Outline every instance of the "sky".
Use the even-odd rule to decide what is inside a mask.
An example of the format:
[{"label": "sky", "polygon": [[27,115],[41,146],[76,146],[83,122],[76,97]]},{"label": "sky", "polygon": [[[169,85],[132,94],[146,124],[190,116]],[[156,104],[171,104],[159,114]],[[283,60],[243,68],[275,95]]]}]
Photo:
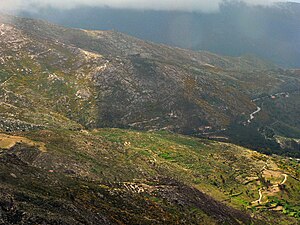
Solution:
[{"label": "sky", "polygon": [[[219,5],[225,1],[243,2],[250,5],[260,5],[267,6],[272,4],[276,2],[285,2],[285,0],[0,0],[0,9],[7,11],[30,10],[38,10],[41,8],[51,7],[59,9],[69,9],[78,7],[83,6],[102,7],[121,8],[129,9],[152,10],[175,10],[193,12],[201,11],[202,12],[209,12],[218,11]],[[300,0],[295,0],[299,2]]]}]

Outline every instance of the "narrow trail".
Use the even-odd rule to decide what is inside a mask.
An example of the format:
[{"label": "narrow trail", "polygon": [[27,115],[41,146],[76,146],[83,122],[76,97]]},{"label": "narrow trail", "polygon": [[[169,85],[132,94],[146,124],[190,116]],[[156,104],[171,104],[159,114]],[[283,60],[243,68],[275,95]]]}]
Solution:
[{"label": "narrow trail", "polygon": [[[288,175],[283,173],[280,175],[284,176],[284,179],[279,183],[273,185],[269,187],[265,190],[263,189],[265,188],[259,188],[258,190],[259,198],[251,203],[254,204],[261,204],[262,202],[263,196],[264,198],[263,191],[267,193],[268,195],[267,191],[268,192],[272,193],[272,188],[274,193],[274,190],[276,190],[275,193],[279,192],[280,191],[279,186],[280,185],[282,185],[286,183],[288,176]],[[263,173],[267,168],[269,160],[269,158],[265,163],[265,164],[260,171],[260,172],[263,176]],[[271,191],[267,189],[269,189],[270,187]]]},{"label": "narrow trail", "polygon": [[[277,188],[278,190],[278,191],[275,192],[279,192],[279,191],[278,187],[279,189],[279,185],[282,185],[286,183],[288,176],[287,174],[282,174],[283,177],[284,175],[284,177],[283,181],[277,184],[275,184],[268,188]],[[258,191],[259,196],[258,200],[253,201],[252,204],[261,204],[262,202],[263,194],[262,189],[261,187]],[[262,171],[262,173],[265,168],[266,167],[264,167]]]},{"label": "narrow trail", "polygon": [[255,117],[255,115],[261,111],[262,109],[262,108],[257,106],[257,110],[250,114],[250,119],[246,122],[248,122],[249,125]]},{"label": "narrow trail", "polygon": [[285,184],[286,180],[287,182],[288,175],[286,174],[281,174],[284,176],[284,180],[279,184],[281,185]]},{"label": "narrow trail", "polygon": [[261,189],[259,189],[259,197],[258,201],[259,205],[261,201],[263,197],[263,195]]},{"label": "narrow trail", "polygon": [[[251,101],[255,103],[256,102],[267,99],[268,98],[272,98],[274,96],[277,98],[279,98],[284,95],[287,96],[289,96],[289,93],[287,92],[279,92],[277,93],[261,97],[251,100]],[[257,109],[253,112],[251,113],[249,117],[250,117],[247,121],[248,125],[249,124],[255,119],[255,115],[260,112],[262,111],[262,105],[261,107],[257,106]],[[264,101],[262,104],[263,105]]]},{"label": "narrow trail", "polygon": [[252,204],[260,204],[263,197],[263,195],[261,189],[258,190],[259,196],[258,200],[253,201]]}]

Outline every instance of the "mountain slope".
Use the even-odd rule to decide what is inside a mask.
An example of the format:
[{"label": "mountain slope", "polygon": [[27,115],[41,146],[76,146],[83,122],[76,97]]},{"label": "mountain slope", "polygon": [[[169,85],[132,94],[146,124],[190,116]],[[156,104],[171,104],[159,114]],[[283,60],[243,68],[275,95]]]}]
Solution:
[{"label": "mountain slope", "polygon": [[[0,190],[1,198],[1,222],[5,224],[24,223],[71,224],[153,224],[192,224],[196,223],[213,224],[252,224],[296,224],[298,215],[299,185],[299,168],[294,160],[289,160],[276,157],[268,157],[234,145],[196,139],[164,133],[135,132],[131,131],[106,129],[90,131],[47,130],[15,133],[20,138],[25,137],[34,141],[30,145],[20,142],[9,148],[3,146],[3,135],[0,142],[1,178]],[[16,136],[6,135],[6,142],[15,140]],[[42,142],[45,147],[43,152],[39,149]],[[257,203],[261,190],[263,199]]]},{"label": "mountain slope", "polygon": [[[3,130],[19,130],[61,126],[73,129],[104,127],[116,127],[153,130],[165,129],[186,134],[193,134],[203,136],[228,138],[237,143],[256,149],[273,147],[280,155],[281,147],[273,134],[271,143],[257,129],[262,130],[276,122],[274,111],[266,107],[255,118],[255,122],[243,128],[249,117],[263,103],[251,101],[262,96],[270,96],[276,93],[288,93],[298,101],[297,94],[299,83],[299,75],[291,71],[279,69],[275,66],[250,56],[237,58],[224,57],[205,52],[196,52],[145,42],[113,31],[92,31],[69,29],[44,22],[7,16],[2,16],[1,35],[1,93],[2,98],[1,109],[3,117],[0,124]],[[295,111],[292,105],[291,110],[282,114],[285,120],[278,120],[284,126],[299,130],[299,125],[293,121]],[[234,135],[244,128],[246,133],[254,133],[261,141],[246,143]],[[276,135],[296,138],[289,132],[281,133],[281,128],[271,127]],[[299,157],[299,153],[293,149],[291,155]],[[229,132],[222,132],[230,128]]]},{"label": "mountain slope", "polygon": [[[0,34],[0,180],[0,224],[36,223],[57,224],[231,224],[294,224],[299,222],[299,161],[277,156],[268,156],[231,144],[173,134],[169,132],[190,133],[211,137],[223,132],[233,132],[230,138],[239,133],[232,129],[233,125],[257,131],[256,123],[268,123],[272,115],[266,110],[247,125],[248,116],[257,108],[257,101],[266,101],[270,98],[263,95],[279,91],[290,91],[292,96],[298,84],[299,71],[285,71],[252,57],[242,58],[221,57],[207,52],[194,52],[146,42],[115,32],[92,31],[68,29],[43,22],[1,15]],[[149,131],[118,130],[111,127],[128,128]],[[281,96],[275,100],[286,99]]]}]

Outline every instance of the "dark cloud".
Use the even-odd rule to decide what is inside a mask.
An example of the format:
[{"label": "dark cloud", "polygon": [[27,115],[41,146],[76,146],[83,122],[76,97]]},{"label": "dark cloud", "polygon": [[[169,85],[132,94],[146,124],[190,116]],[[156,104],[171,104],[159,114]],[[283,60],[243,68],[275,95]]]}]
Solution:
[{"label": "dark cloud", "polygon": [[212,12],[218,10],[221,3],[225,1],[229,1],[244,2],[248,4],[255,5],[270,5],[275,2],[284,2],[280,0],[218,0],[0,0],[0,8],[7,11],[30,10],[37,10],[41,8],[48,7],[52,7],[62,9],[67,9],[74,8],[82,6],[94,6],[103,7],[105,6],[114,8],[140,9],[144,10],[148,9],[157,10],[169,10],[192,11]]}]

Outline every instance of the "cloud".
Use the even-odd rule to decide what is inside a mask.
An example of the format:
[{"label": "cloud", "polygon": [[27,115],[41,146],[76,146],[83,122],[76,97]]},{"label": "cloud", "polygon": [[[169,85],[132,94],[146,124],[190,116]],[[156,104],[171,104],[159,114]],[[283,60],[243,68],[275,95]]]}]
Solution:
[{"label": "cloud", "polygon": [[282,2],[285,0],[218,0],[0,0],[0,9],[7,11],[30,10],[37,10],[42,8],[51,7],[59,9],[69,9],[78,7],[82,6],[103,7],[135,9],[145,10],[149,9],[154,10],[171,10],[190,11],[188,12],[195,11],[210,12],[218,10],[220,5],[224,2],[243,2],[247,4],[254,5],[268,5],[272,4],[276,2]]}]

